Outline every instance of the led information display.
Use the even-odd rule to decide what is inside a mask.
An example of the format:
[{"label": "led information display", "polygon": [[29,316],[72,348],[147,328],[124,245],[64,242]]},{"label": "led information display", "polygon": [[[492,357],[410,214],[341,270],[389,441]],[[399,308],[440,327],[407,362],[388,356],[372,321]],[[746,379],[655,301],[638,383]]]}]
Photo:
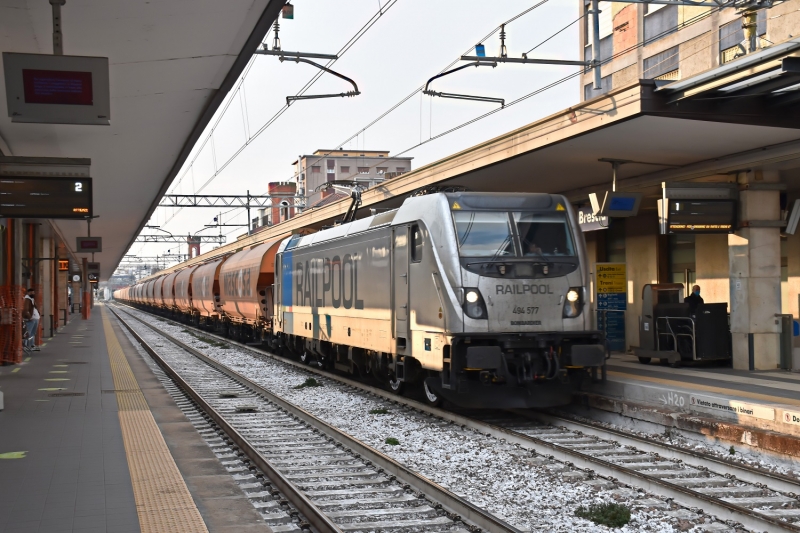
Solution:
[{"label": "led information display", "polygon": [[52,178],[0,176],[0,217],[19,218],[81,219],[93,216],[92,189],[92,178]]},{"label": "led information display", "polygon": [[22,69],[25,103],[76,105],[93,105],[92,73],[88,72]]},{"label": "led information display", "polygon": [[669,199],[667,218],[667,233],[733,233],[736,228],[736,200],[699,200]]}]

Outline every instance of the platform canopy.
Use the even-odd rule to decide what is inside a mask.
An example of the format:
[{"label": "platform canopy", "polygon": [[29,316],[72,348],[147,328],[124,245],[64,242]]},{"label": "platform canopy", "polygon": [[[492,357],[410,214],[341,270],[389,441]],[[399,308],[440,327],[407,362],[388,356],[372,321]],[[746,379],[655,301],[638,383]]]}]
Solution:
[{"label": "platform canopy", "polygon": [[[369,208],[394,208],[412,193],[426,187],[464,186],[473,191],[502,192],[541,192],[565,194],[572,202],[588,204],[588,194],[611,189],[612,167],[608,159],[623,160],[618,172],[617,189],[649,193],[653,209],[663,182],[694,180],[730,180],[730,175],[756,167],[780,169],[792,188],[800,188],[800,57],[800,39],[793,39],[685,80],[666,83],[645,79],[562,111],[394,178],[364,192],[359,217],[369,213]],[[216,249],[210,254],[219,255],[273,238],[277,234],[308,227],[319,228],[342,218],[351,201],[344,200],[313,208],[285,222]],[[205,261],[211,255],[203,255],[189,263]]]},{"label": "platform canopy", "polygon": [[[101,279],[107,279],[160,200],[228,91],[232,87],[284,4],[282,0],[126,0],[68,0],[61,9],[64,55],[109,57],[110,72],[111,126],[12,123],[6,109],[5,84],[0,83],[0,151],[4,156],[90,158],[94,189],[94,214],[100,216],[92,225],[92,235],[103,237],[103,251],[94,258],[102,264]],[[5,0],[0,3],[0,51],[52,55],[53,29],[51,5],[45,0]],[[54,228],[73,249],[76,236],[86,236],[87,223],[80,221],[57,220]]]}]

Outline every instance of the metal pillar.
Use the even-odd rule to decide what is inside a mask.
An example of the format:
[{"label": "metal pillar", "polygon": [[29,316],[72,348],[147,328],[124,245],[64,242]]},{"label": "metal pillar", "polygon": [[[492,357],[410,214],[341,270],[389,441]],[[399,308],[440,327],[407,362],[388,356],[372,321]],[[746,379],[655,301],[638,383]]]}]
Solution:
[{"label": "metal pillar", "polygon": [[53,55],[63,55],[63,37],[61,29],[61,6],[65,5],[66,0],[49,0],[52,7],[53,33],[52,35],[53,45]]},{"label": "metal pillar", "polygon": [[600,90],[602,87],[601,68],[600,64],[601,60],[600,49],[600,32],[599,17],[600,13],[598,0],[592,0],[591,4],[592,24],[592,52],[593,72],[594,76],[593,87],[594,90]]}]

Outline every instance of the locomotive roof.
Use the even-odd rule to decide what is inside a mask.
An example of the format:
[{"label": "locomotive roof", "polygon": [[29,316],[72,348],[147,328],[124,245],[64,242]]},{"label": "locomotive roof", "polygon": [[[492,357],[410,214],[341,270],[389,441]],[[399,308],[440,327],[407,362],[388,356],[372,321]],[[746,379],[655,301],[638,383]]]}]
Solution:
[{"label": "locomotive roof", "polygon": [[[446,200],[451,206],[457,201],[460,207],[473,210],[498,210],[555,209],[559,205],[567,205],[563,196],[544,193],[522,193],[442,192],[432,194],[407,198],[400,208],[378,214],[307,235],[295,235],[287,239],[280,245],[279,252],[305,247],[365,232],[382,227],[392,225],[399,211],[404,211],[416,203],[440,202]],[[409,222],[402,215],[399,223]]]}]

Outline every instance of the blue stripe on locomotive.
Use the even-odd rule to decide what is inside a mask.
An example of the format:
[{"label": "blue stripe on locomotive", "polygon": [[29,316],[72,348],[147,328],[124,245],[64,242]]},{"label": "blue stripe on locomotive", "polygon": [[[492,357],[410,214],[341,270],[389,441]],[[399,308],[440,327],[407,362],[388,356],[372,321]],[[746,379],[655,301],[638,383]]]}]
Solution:
[{"label": "blue stripe on locomotive", "polygon": [[282,274],[281,285],[281,304],[285,307],[291,308],[292,304],[292,298],[294,286],[293,283],[293,266],[292,251],[284,252],[281,256],[281,270]]}]

